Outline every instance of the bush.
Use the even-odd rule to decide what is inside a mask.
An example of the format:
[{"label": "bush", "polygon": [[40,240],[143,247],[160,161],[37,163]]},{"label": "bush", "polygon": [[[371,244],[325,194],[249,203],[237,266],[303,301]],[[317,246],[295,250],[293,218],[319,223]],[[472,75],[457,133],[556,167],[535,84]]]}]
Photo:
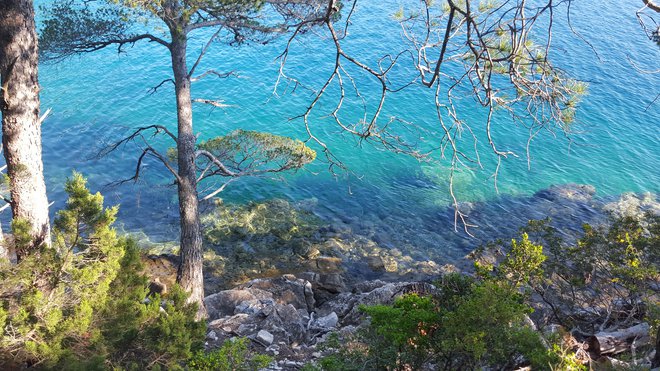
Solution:
[{"label": "bush", "polygon": [[235,338],[237,339],[225,341],[220,348],[210,352],[198,351],[188,362],[188,366],[190,370],[211,371],[248,371],[257,370],[266,367],[273,361],[272,357],[260,354],[254,354],[249,350],[248,345],[249,339],[245,338]]},{"label": "bush", "polygon": [[[510,284],[491,279],[479,280],[458,274],[446,275],[437,285],[438,291],[434,296],[405,295],[396,299],[392,305],[381,305],[360,307],[370,318],[370,323],[365,329],[357,333],[355,339],[343,339],[344,343],[350,342],[352,350],[339,346],[339,353],[321,359],[318,365],[322,370],[383,369],[398,370],[421,369],[425,366],[443,370],[491,368],[500,369],[511,369],[524,363],[530,364],[536,368],[545,368],[555,358],[546,349],[539,335],[525,324],[525,317],[532,309],[523,302],[523,296]],[[361,344],[362,351],[357,351],[355,344]]]},{"label": "bush", "polygon": [[[161,305],[161,298],[155,297],[146,302],[147,280],[140,273],[142,269],[139,252],[134,242],[117,236],[116,231],[112,228],[118,208],[103,208],[103,198],[99,193],[91,194],[87,188],[85,179],[78,173],[67,181],[65,188],[69,196],[66,208],[58,212],[54,223],[52,245],[35,250],[15,265],[5,264],[0,269],[0,366],[11,368],[31,367],[45,369],[66,369],[143,368],[160,366],[175,367],[201,346],[205,325],[194,321],[195,308],[185,304],[185,293],[175,287]],[[13,223],[14,240],[17,245],[28,243],[23,222],[18,220]]]}]

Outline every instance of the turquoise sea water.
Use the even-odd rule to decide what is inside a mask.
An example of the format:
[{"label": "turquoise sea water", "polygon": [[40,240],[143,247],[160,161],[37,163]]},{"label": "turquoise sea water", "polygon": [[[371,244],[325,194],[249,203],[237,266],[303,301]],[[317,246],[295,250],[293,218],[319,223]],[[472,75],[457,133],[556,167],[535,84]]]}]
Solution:
[{"label": "turquoise sea water", "polygon": [[[528,130],[501,119],[494,124],[495,140],[521,156],[505,160],[500,171],[497,194],[490,175],[495,170],[486,150],[482,154],[485,170],[460,172],[455,180],[460,202],[478,202],[489,211],[470,219],[485,231],[497,231],[499,226],[535,216],[515,209],[530,204],[527,197],[551,185],[569,183],[591,184],[596,187],[598,197],[606,199],[628,191],[658,193],[660,185],[660,101],[648,106],[660,91],[660,74],[640,73],[628,59],[648,70],[659,68],[660,48],[646,39],[634,15],[638,3],[599,0],[599,14],[593,14],[591,1],[575,1],[572,10],[573,27],[594,46],[596,53],[567,28],[564,17],[556,23],[552,56],[556,64],[579,79],[590,82],[589,92],[578,109],[579,132],[571,141],[544,132],[532,142],[530,170],[527,166],[525,147]],[[166,170],[156,162],[147,162],[141,182],[108,188],[104,185],[133,175],[139,150],[131,145],[101,159],[93,158],[104,143],[120,137],[128,128],[155,123],[176,129],[173,87],[166,85],[153,95],[147,90],[170,76],[169,58],[161,47],[142,42],[119,55],[112,49],[69,59],[59,64],[41,65],[42,105],[54,111],[43,126],[44,163],[49,192],[55,210],[64,204],[63,182],[73,169],[86,174],[93,189],[103,189],[108,203],[121,204],[120,219],[127,230],[145,230],[154,240],[176,239],[178,210],[175,190]],[[361,144],[341,132],[326,116],[329,105],[321,105],[312,126],[350,169],[350,173],[331,174],[322,160],[282,179],[245,179],[231,185],[221,196],[230,203],[279,197],[296,201],[314,199],[316,214],[359,230],[380,230],[392,244],[407,243],[438,249],[459,250],[456,255],[475,242],[453,229],[453,213],[449,207],[447,162],[438,157],[430,164]],[[279,65],[275,59],[283,47],[282,41],[268,44],[233,47],[216,43],[201,67],[236,72],[240,78],[204,80],[193,85],[193,97],[224,100],[230,107],[222,109],[197,106],[194,114],[195,130],[203,140],[240,128],[264,131],[305,139],[303,123],[288,119],[302,113],[311,98],[304,88],[273,95]],[[356,13],[346,48],[365,60],[404,48],[400,30],[392,18],[401,1],[364,1]],[[312,33],[295,44],[289,63],[289,71],[310,87],[318,88],[333,67],[328,41]],[[437,127],[430,91],[416,86],[391,97],[384,116],[399,115],[433,132]],[[468,100],[460,104],[483,146],[486,140],[478,122],[481,116],[474,103]],[[191,59],[202,46],[203,34],[189,48]],[[364,96],[372,100],[377,92],[365,82]],[[359,114],[349,111],[344,112],[346,119],[359,119]],[[437,146],[437,138],[429,134],[426,141]],[[164,139],[157,144],[163,149],[170,145]],[[48,5],[46,0],[36,4]]]}]

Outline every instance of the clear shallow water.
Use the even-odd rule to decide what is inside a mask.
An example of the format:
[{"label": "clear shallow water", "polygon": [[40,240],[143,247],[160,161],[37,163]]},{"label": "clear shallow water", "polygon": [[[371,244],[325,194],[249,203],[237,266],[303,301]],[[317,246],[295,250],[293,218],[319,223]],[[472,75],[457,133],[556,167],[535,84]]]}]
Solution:
[{"label": "clear shallow water", "polygon": [[[485,159],[486,170],[460,173],[455,181],[459,199],[465,202],[483,201],[487,212],[475,213],[473,221],[481,226],[482,234],[527,218],[539,217],[526,197],[554,184],[578,183],[595,185],[600,198],[611,198],[625,191],[658,193],[660,189],[660,102],[646,108],[660,90],[660,74],[640,74],[626,58],[650,69],[658,68],[660,49],[645,38],[633,14],[637,5],[605,0],[595,18],[589,3],[584,1],[573,4],[573,26],[593,44],[601,60],[564,25],[554,29],[555,63],[591,85],[577,115],[584,133],[574,137],[571,146],[566,140],[542,133],[532,144],[532,168],[528,171],[524,148],[528,131],[500,119],[494,127],[496,139],[521,156],[507,160],[500,171],[498,195],[490,178],[494,165]],[[120,137],[128,128],[157,123],[176,129],[173,89],[167,85],[151,95],[147,89],[170,77],[169,56],[157,46],[142,43],[119,55],[112,49],[41,67],[42,105],[54,111],[43,127],[44,162],[50,200],[55,201],[55,210],[64,203],[63,182],[73,169],[86,174],[93,189],[103,188],[108,204],[121,204],[120,220],[128,231],[142,229],[156,240],[175,239],[178,227],[176,193],[166,170],[156,162],[148,162],[141,182],[104,189],[107,183],[132,176],[139,151],[132,146],[100,159],[93,158],[103,143]],[[369,146],[360,146],[348,136],[340,133],[321,109],[312,124],[349,168],[353,174],[335,177],[326,171],[327,164],[318,161],[302,171],[278,179],[247,179],[234,183],[221,195],[226,201],[241,202],[281,197],[293,200],[317,199],[315,211],[329,220],[353,226],[357,230],[386,230],[396,243],[406,242],[432,249],[447,249],[447,255],[458,255],[475,242],[454,232],[447,188],[447,162],[420,163],[411,158],[390,154]],[[193,85],[193,97],[223,100],[232,107],[221,109],[197,106],[194,114],[195,129],[203,140],[241,128],[305,138],[302,122],[287,120],[303,112],[311,97],[304,89],[276,96],[272,95],[278,68],[275,58],[282,49],[281,41],[266,45],[235,47],[216,44],[200,67],[237,72],[241,78],[202,81]],[[366,59],[403,47],[399,30],[391,18],[400,1],[369,2],[369,7],[358,8],[347,49]],[[327,43],[310,34],[303,43],[296,44],[289,62],[290,71],[311,87],[319,87],[332,67]],[[392,97],[384,115],[399,115],[431,130],[437,126],[429,90],[414,87]],[[191,59],[201,47],[202,37],[190,46]],[[171,146],[164,139],[158,144],[162,149]],[[473,110],[471,102],[465,102],[463,109]],[[480,115],[477,111],[470,119],[477,121]],[[477,132],[481,143],[485,143],[482,133]]]}]

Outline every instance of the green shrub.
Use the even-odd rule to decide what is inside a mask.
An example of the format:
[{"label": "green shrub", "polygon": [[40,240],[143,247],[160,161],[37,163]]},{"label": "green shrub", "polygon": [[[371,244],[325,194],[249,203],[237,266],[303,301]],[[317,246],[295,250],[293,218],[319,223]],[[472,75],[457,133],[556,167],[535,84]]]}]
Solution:
[{"label": "green shrub", "polygon": [[[85,179],[78,173],[67,181],[65,188],[69,196],[66,208],[58,212],[54,223],[52,244],[33,251],[17,264],[5,264],[0,269],[0,366],[7,368],[31,367],[41,369],[93,370],[116,367],[127,368],[143,368],[160,366],[175,367],[191,355],[191,351],[200,348],[204,333],[204,324],[194,322],[195,308],[185,304],[186,295],[180,289],[174,288],[161,309],[161,298],[155,297],[148,303],[144,302],[147,291],[147,280],[142,276],[139,252],[133,241],[119,237],[112,227],[118,208],[103,208],[103,198],[99,193],[91,194],[87,188]],[[20,220],[13,225],[17,243],[23,243],[21,224]]]},{"label": "green shrub", "polygon": [[398,370],[419,369],[431,365],[437,369],[445,370],[490,368],[509,369],[519,365],[522,358],[536,368],[543,369],[555,358],[544,346],[538,333],[525,325],[525,315],[531,312],[531,308],[523,302],[523,297],[513,286],[494,280],[477,280],[458,274],[445,276],[438,284],[438,293],[432,297],[409,294],[396,299],[392,305],[381,305],[360,307],[371,318],[367,328],[356,334],[354,339],[343,339],[351,348],[339,346],[339,352],[319,360],[318,365],[322,370],[365,369],[383,369]]},{"label": "green shrub", "polygon": [[522,357],[532,364],[535,369],[547,365],[549,358],[538,333],[524,324],[525,316],[531,312],[531,308],[523,302],[523,297],[511,286],[495,281],[483,281],[475,284],[470,293],[461,298],[460,302],[454,310],[444,312],[436,346],[438,355],[438,362],[445,369],[475,369],[488,366],[503,369],[512,369]]},{"label": "green shrub", "polygon": [[249,339],[245,338],[235,338],[237,339],[225,341],[220,348],[210,352],[198,351],[188,362],[188,368],[192,370],[209,371],[249,371],[261,369],[269,365],[273,360],[273,358],[262,354],[255,354],[249,350],[248,345]]},{"label": "green shrub", "polygon": [[393,305],[360,306],[361,310],[370,316],[371,320],[369,335],[373,342],[369,348],[376,351],[373,355],[374,365],[377,369],[395,365],[406,365],[414,369],[418,369],[428,360],[434,344],[435,333],[441,320],[438,304],[434,302],[432,298],[410,294],[396,299]]}]

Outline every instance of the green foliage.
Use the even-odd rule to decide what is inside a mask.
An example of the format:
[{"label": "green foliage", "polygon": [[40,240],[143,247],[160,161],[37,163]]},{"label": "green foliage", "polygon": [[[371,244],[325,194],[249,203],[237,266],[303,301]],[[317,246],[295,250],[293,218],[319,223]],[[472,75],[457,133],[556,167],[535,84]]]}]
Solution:
[{"label": "green foliage", "polygon": [[[589,225],[583,225],[583,235],[574,243],[567,243],[558,237],[558,233],[545,222],[530,223],[524,230],[532,235],[540,242],[549,246],[549,258],[544,264],[544,279],[531,280],[528,285],[538,291],[545,292],[555,298],[556,303],[564,307],[575,308],[586,306],[612,306],[619,302],[631,303],[634,308],[640,300],[648,306],[653,304],[654,289],[652,283],[660,279],[660,248],[660,216],[648,214],[641,218],[625,217],[614,219],[608,227],[595,228]],[[554,312],[555,321],[570,327],[576,319],[568,313]]]},{"label": "green foliage", "polygon": [[309,371],[359,371],[376,367],[370,367],[373,361],[369,354],[370,349],[375,349],[361,340],[362,334],[349,338],[340,338],[338,333],[330,333],[325,342],[319,344],[319,350],[323,351],[332,350],[335,352],[319,359],[317,364],[308,364],[302,369]]},{"label": "green foliage", "polygon": [[342,349],[336,354],[325,358],[318,363],[322,370],[338,370],[359,359],[370,369],[390,369],[394,370],[419,369],[432,363],[436,368],[445,370],[490,368],[509,369],[519,365],[520,359],[526,359],[534,368],[544,368],[555,358],[544,346],[538,333],[525,325],[525,316],[532,311],[513,285],[497,280],[478,280],[457,274],[445,276],[438,284],[438,294],[432,297],[423,297],[412,293],[396,299],[392,305],[380,305],[360,308],[371,318],[370,326],[357,337],[356,342],[363,344],[361,355],[351,343],[352,350]]},{"label": "green foliage", "polygon": [[220,348],[210,352],[199,351],[189,360],[187,365],[190,370],[210,371],[248,371],[261,369],[269,365],[273,360],[273,358],[262,354],[255,354],[248,349],[249,339],[245,338],[237,338],[237,339],[225,341]]},{"label": "green foliage", "polygon": [[242,172],[248,175],[254,174],[278,172],[294,169],[298,169],[311,162],[316,158],[316,152],[305,145],[302,141],[267,133],[242,130],[238,129],[227,135],[211,139],[198,145],[199,149],[210,152],[226,166],[235,172]]},{"label": "green foliage", "polygon": [[421,297],[415,294],[409,294],[396,299],[393,305],[379,305],[359,308],[371,317],[371,329],[375,334],[375,343],[378,354],[374,359],[377,368],[385,367],[398,364],[409,366],[413,369],[419,369],[428,358],[434,338],[433,334],[438,327],[441,319],[438,306],[430,297]]},{"label": "green foliage", "polygon": [[151,365],[160,365],[170,368],[177,368],[180,362],[191,357],[194,351],[202,347],[206,328],[205,323],[195,321],[196,306],[186,303],[187,294],[177,285],[173,286],[165,299],[155,295],[145,301],[148,289],[148,282],[141,273],[143,269],[137,246],[132,241],[127,247],[121,270],[112,287],[115,295],[99,315],[103,320],[99,325],[107,348],[111,350],[106,361],[116,366],[143,369]]},{"label": "green foliage", "polygon": [[29,251],[32,244],[31,225],[29,221],[24,219],[18,218],[14,218],[11,223],[11,227],[12,233],[14,237],[14,247],[16,251],[21,253],[21,255]]},{"label": "green foliage", "polygon": [[563,371],[585,371],[589,368],[581,363],[575,352],[571,349],[565,347],[558,343],[553,343],[550,352],[554,357],[554,361],[552,365],[552,370]]},{"label": "green foliage", "polygon": [[529,237],[526,233],[522,233],[520,241],[512,240],[510,249],[503,263],[498,268],[503,279],[517,287],[524,283],[539,279],[543,275],[542,264],[547,258],[543,253],[543,246],[539,244],[535,244],[530,241]]},{"label": "green foliage", "polygon": [[[103,369],[109,366],[142,368],[159,364],[171,367],[188,358],[193,350],[200,347],[205,325],[194,321],[195,308],[185,304],[186,294],[175,287],[162,306],[158,296],[145,304],[147,281],[140,275],[142,270],[138,248],[133,241],[118,237],[112,226],[118,207],[104,208],[101,194],[91,194],[85,185],[86,181],[79,173],[67,181],[65,188],[69,196],[66,208],[58,212],[53,229],[53,244],[33,251],[15,265],[7,265],[0,268],[0,320],[3,330],[0,340],[0,365],[11,368],[26,365],[48,369]],[[19,239],[24,228],[20,221],[13,225]]]},{"label": "green foliage", "polygon": [[535,367],[541,367],[547,364],[547,353],[537,333],[524,324],[525,315],[531,313],[531,308],[523,302],[522,297],[510,285],[491,281],[485,281],[475,285],[472,291],[463,298],[455,310],[444,314],[442,323],[443,331],[440,337],[442,362],[449,369],[456,367],[472,369],[484,366],[494,366],[505,369],[513,368],[518,357],[523,356]]},{"label": "green foliage", "polygon": [[135,18],[129,11],[109,4],[97,4],[93,7],[70,0],[61,0],[47,6],[41,6],[41,13],[45,15],[41,22],[40,36],[39,40],[40,58],[44,60],[65,58],[79,53],[93,51],[103,44],[115,40],[134,36],[128,31],[132,23],[128,21]]},{"label": "green foliage", "polygon": [[[532,311],[529,292],[537,293],[536,306],[551,305],[547,312],[561,325],[611,325],[617,321],[648,321],[654,334],[657,329],[660,310],[657,304],[657,291],[652,284],[658,280],[659,217],[647,214],[644,219],[624,218],[614,219],[608,228],[594,228],[585,224],[583,236],[574,243],[566,243],[546,221],[534,221],[524,228],[519,239],[513,239],[501,263],[478,265],[475,278],[459,274],[446,275],[436,283],[438,291],[431,297],[423,297],[413,294],[397,298],[392,305],[379,305],[360,308],[371,318],[369,326],[352,338],[345,338],[336,344],[337,352],[320,360],[315,366],[323,370],[362,369],[419,369],[431,366],[437,369],[513,369],[528,363],[533,369],[584,370],[584,366],[573,350],[559,339],[543,339],[541,334],[526,324]],[[576,315],[583,306],[598,307],[616,308],[617,314],[582,320]],[[628,309],[620,307],[620,303],[626,303]],[[489,248],[502,248],[497,243]],[[616,313],[612,308],[608,313]]]}]

